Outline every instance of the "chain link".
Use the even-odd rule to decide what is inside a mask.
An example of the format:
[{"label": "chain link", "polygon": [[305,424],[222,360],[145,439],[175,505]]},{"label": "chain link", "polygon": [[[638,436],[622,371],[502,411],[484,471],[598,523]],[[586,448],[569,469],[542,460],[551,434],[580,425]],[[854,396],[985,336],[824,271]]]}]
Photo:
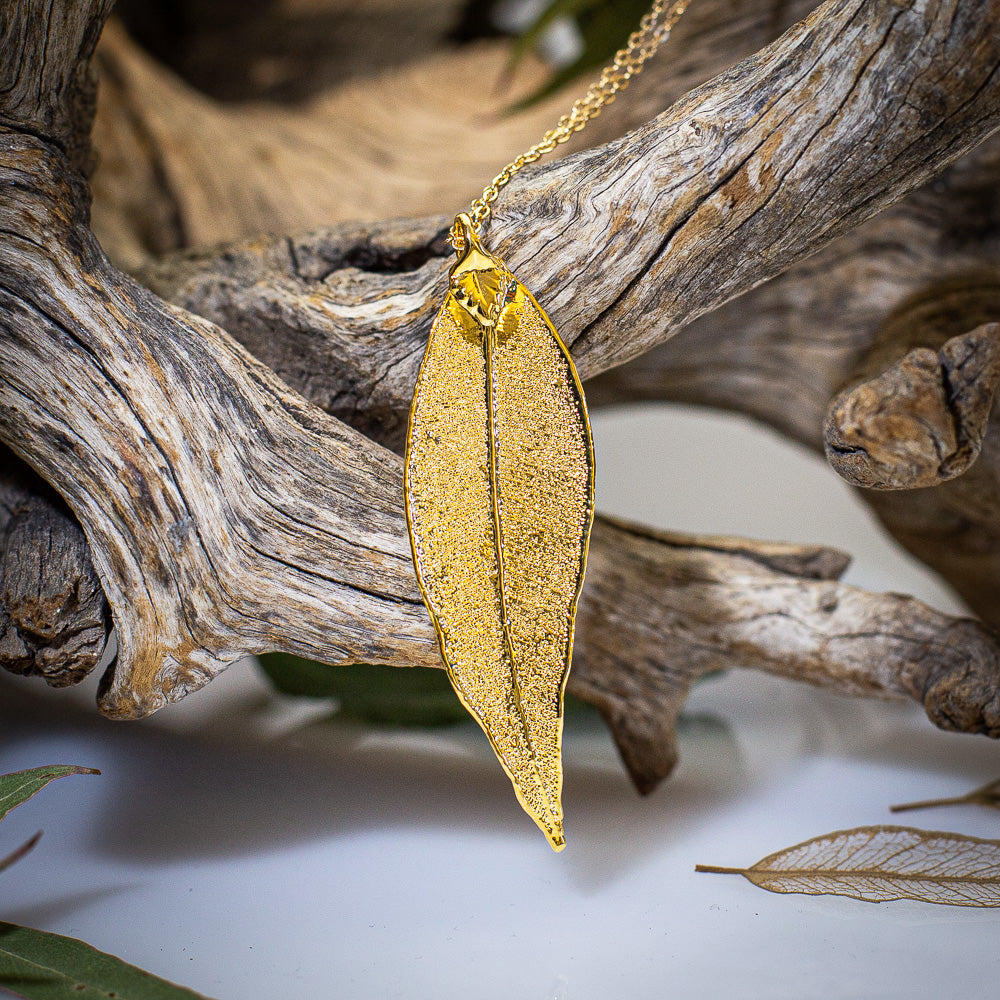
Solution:
[{"label": "chain link", "polygon": [[506,166],[484,190],[483,195],[472,203],[470,217],[474,229],[478,231],[491,212],[491,206],[504,186],[526,165],[536,161],[578,132],[607,105],[613,102],[618,92],[626,88],[631,78],[640,73],[646,61],[653,56],[687,8],[689,0],[677,0],[670,6],[666,0],[654,0],[652,7],[643,17],[637,30],[631,34],[625,47],[618,51],[613,61],[603,69],[600,76],[587,91],[541,140]]}]

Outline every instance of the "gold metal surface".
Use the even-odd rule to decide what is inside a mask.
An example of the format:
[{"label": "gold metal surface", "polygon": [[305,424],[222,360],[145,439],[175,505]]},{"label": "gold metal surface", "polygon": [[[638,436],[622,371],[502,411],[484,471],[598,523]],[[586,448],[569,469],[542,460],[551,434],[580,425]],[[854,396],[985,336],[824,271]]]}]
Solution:
[{"label": "gold metal surface", "polygon": [[521,802],[557,851],[564,847],[561,803],[563,694],[570,667],[577,602],[582,587],[593,514],[594,463],[590,427],[582,389],[572,360],[541,307],[501,261],[484,249],[477,235],[501,189],[528,163],[536,161],[578,132],[623,90],[665,40],[690,0],[655,0],[640,25],[591,87],[537,144],[508,164],[453,226],[449,239],[459,256],[450,273],[449,292],[433,324],[412,402],[404,473],[407,523],[417,575],[455,691],[486,733]]},{"label": "gold metal surface", "polygon": [[455,220],[464,247],[451,271],[449,292],[433,324],[412,404],[405,467],[406,513],[417,574],[455,691],[486,733],[521,802],[557,851],[564,846],[561,805],[563,693],[570,666],[576,606],[583,580],[593,512],[594,467],[591,434],[582,390],[570,356],[537,302],[501,261],[483,249],[467,215]]}]

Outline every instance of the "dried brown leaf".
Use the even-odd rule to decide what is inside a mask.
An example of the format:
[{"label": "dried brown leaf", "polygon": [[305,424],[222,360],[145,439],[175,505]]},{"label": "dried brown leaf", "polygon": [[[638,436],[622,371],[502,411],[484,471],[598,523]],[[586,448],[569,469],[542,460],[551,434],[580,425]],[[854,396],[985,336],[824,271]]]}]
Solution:
[{"label": "dried brown leaf", "polygon": [[731,868],[697,865],[695,871],[742,875],[758,886],[772,892],[843,895],[869,902],[912,899],[939,904],[979,907],[1000,907],[1000,841],[981,839],[957,834],[891,826],[873,826],[829,833],[770,855],[748,868]]}]

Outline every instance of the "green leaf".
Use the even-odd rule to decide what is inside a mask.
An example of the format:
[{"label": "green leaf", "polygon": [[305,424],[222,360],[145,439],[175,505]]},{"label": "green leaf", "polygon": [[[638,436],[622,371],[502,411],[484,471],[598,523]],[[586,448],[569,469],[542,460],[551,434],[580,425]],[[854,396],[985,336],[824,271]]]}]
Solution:
[{"label": "green leaf", "polygon": [[99,770],[68,765],[55,765],[16,772],[0,776],[0,821],[12,810],[22,804],[55,779],[76,774],[100,774]]},{"label": "green leaf", "polygon": [[[200,995],[156,977],[75,939],[0,922],[0,987],[27,1000],[182,1000],[207,1000]],[[69,765],[56,765],[22,771],[0,776],[0,820],[54,780],[74,774],[100,774],[99,770]],[[40,832],[0,862],[0,872],[32,850],[41,836]]]},{"label": "green leaf", "polygon": [[[445,726],[468,721],[468,714],[455,694],[444,670],[417,667],[405,668],[368,664],[332,666],[282,653],[269,653],[258,657],[266,675],[278,691],[293,696],[338,699],[342,715],[368,723],[404,726]],[[567,693],[565,700],[566,715],[596,715],[596,709]]]},{"label": "green leaf", "polygon": [[402,668],[373,664],[330,666],[286,654],[272,653],[258,657],[266,673],[277,689],[285,694],[322,698],[335,698],[339,701],[341,714],[370,723],[415,726],[435,726],[455,724],[467,720],[467,714],[453,690],[444,670],[418,667]]},{"label": "green leaf", "polygon": [[528,47],[536,44],[544,29],[560,16],[573,16],[583,40],[583,50],[577,59],[561,68],[529,96],[516,103],[509,110],[512,114],[522,111],[554,93],[585,72],[602,67],[611,62],[617,51],[625,46],[631,33],[638,28],[641,18],[649,9],[649,0],[553,0],[514,43],[510,66],[511,70],[523,56]]},{"label": "green leaf", "polygon": [[515,104],[510,110],[516,112],[531,106],[587,70],[604,65],[625,42],[648,7],[646,0],[551,0],[536,19],[514,40],[507,72],[512,72],[530,48],[537,46],[545,30],[559,18],[568,17],[574,20],[581,34],[583,50],[577,59],[560,69],[544,84],[527,97]]},{"label": "green leaf", "polygon": [[208,1000],[201,995],[143,971],[76,939],[0,922],[0,986],[27,1000],[155,1000]]}]

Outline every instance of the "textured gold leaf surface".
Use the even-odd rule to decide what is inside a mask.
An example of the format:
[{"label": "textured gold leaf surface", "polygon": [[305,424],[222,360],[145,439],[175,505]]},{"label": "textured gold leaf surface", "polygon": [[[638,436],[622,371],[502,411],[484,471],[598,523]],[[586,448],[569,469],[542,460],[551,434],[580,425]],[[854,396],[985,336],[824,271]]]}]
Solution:
[{"label": "textured gold leaf surface", "polygon": [[563,693],[571,659],[574,619],[585,566],[587,545],[593,514],[593,454],[583,394],[570,357],[536,301],[502,264],[474,244],[453,270],[451,288],[433,325],[411,408],[406,467],[406,508],[417,573],[453,685],[464,704],[485,731],[520,800],[557,850],[563,846],[561,741]]},{"label": "textured gold leaf surface", "polygon": [[757,885],[771,892],[844,895],[870,902],[911,899],[940,904],[979,907],[1000,907],[1000,841],[894,826],[874,826],[836,832],[819,837],[768,856],[747,869],[697,865],[696,871],[742,875]]}]

